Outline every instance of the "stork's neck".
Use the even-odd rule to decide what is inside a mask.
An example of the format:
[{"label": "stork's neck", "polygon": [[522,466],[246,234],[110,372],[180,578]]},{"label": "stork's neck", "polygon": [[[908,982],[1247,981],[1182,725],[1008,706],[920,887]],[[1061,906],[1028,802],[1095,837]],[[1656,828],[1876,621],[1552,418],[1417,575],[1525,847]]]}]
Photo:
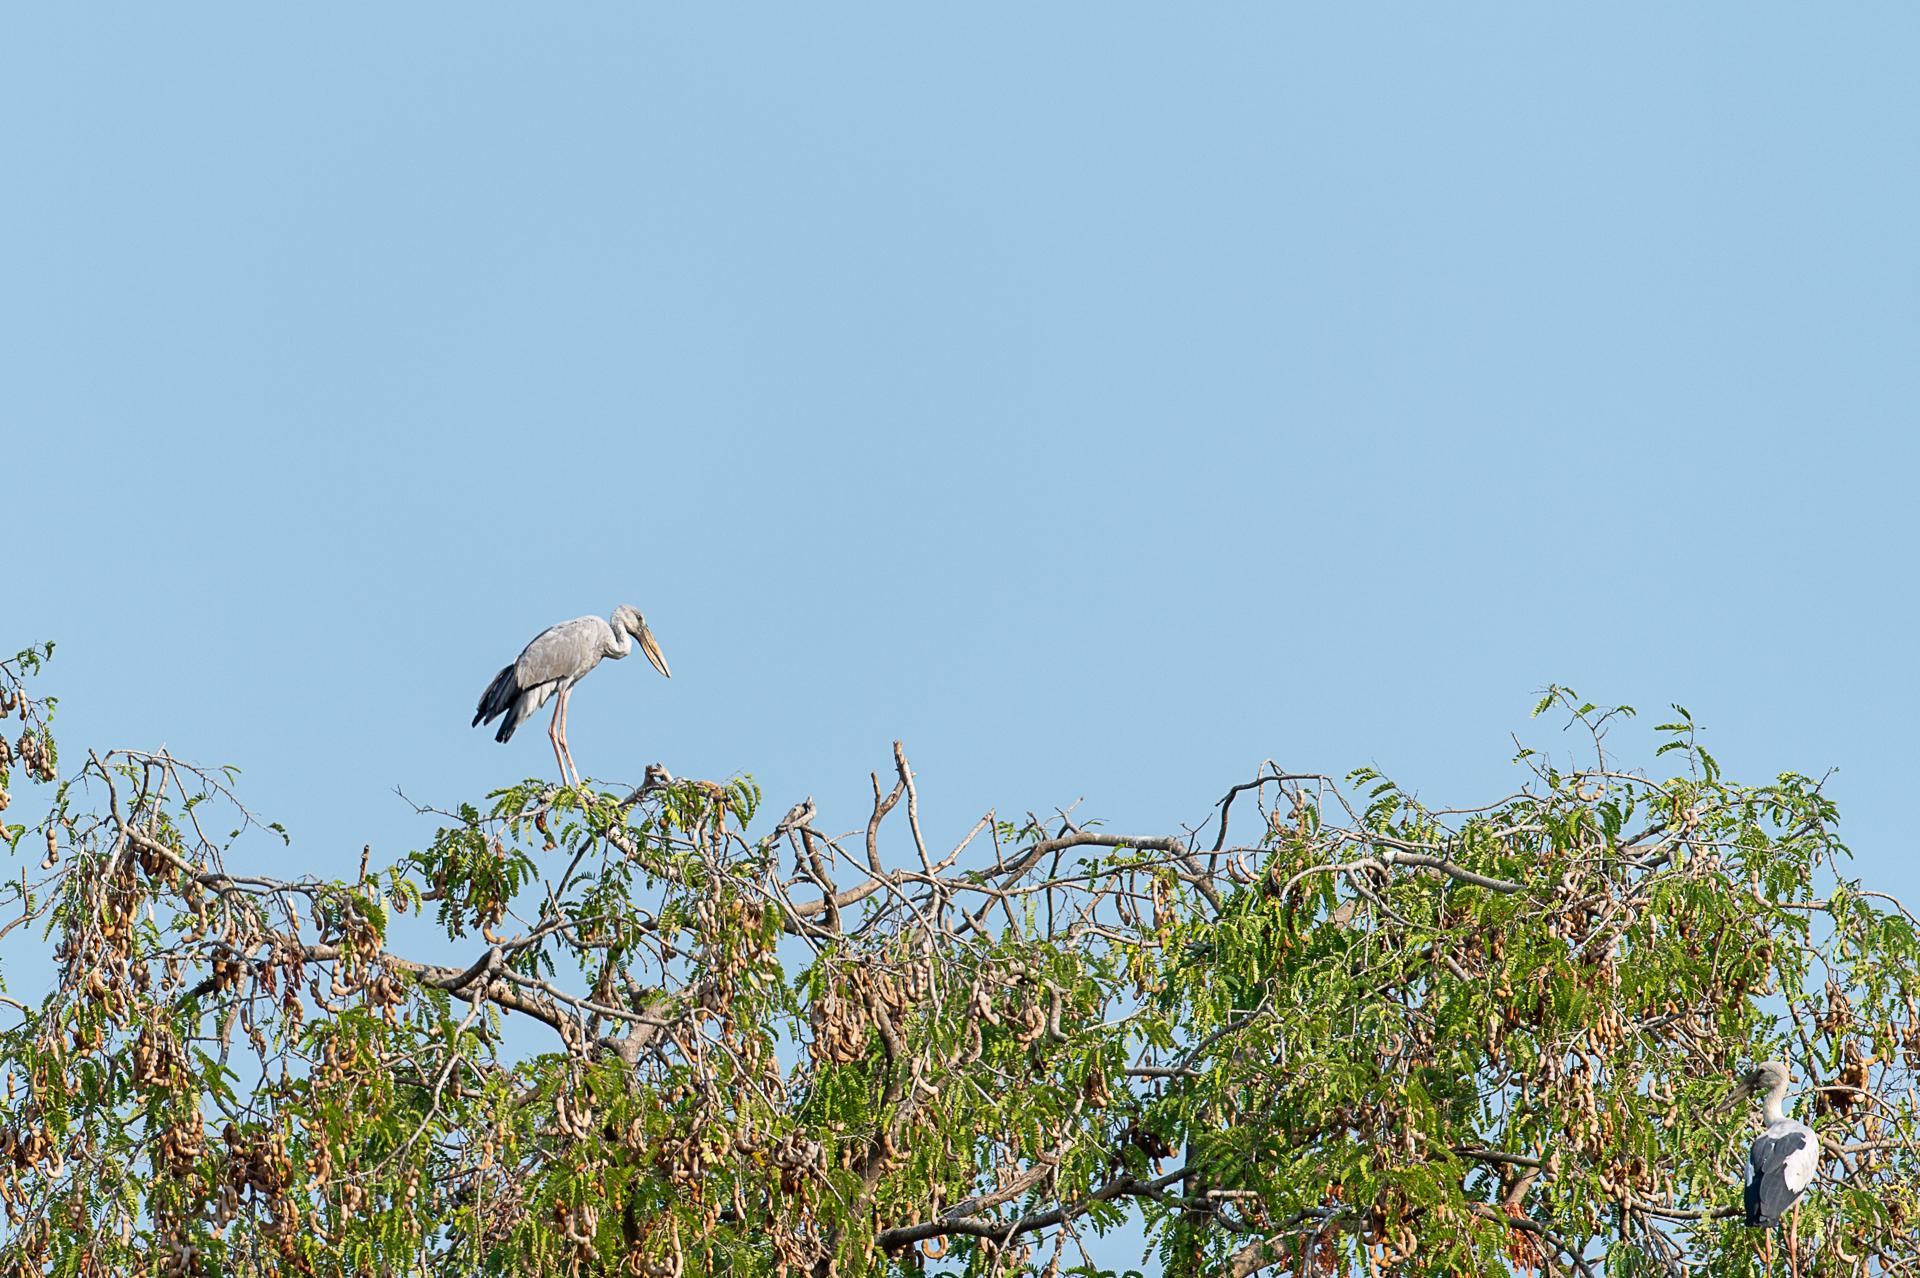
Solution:
[{"label": "stork's neck", "polygon": [[1764,1104],[1764,1117],[1769,1126],[1785,1121],[1787,1117],[1783,1104],[1788,1085],[1786,1079],[1780,1079],[1767,1095]]},{"label": "stork's neck", "polygon": [[633,643],[631,635],[623,628],[613,623],[610,627],[613,635],[613,641],[607,652],[607,656],[613,659],[622,659],[629,655],[632,650]]}]

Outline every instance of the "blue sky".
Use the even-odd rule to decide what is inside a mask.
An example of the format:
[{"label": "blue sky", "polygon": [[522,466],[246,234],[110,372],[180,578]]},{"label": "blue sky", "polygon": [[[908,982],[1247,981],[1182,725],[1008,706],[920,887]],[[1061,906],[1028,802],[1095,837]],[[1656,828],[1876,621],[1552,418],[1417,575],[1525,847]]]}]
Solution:
[{"label": "blue sky", "polygon": [[11,556],[0,593],[0,642],[53,638],[67,745],[146,744],[245,768],[244,794],[296,837],[283,865],[351,874],[362,842],[398,856],[428,833],[392,791],[444,805],[553,765],[538,731],[501,748],[466,722],[486,680],[546,623],[631,600],[649,616],[676,674],[669,684],[636,661],[597,672],[575,700],[571,735],[585,771],[634,780],[656,758],[683,775],[756,774],[776,812],[811,791],[836,829],[861,822],[867,775],[905,738],[932,837],[957,836],[980,814],[1068,804],[1136,832],[1176,831],[1268,756],[1297,769],[1374,765],[1448,804],[1496,796],[1518,779],[1508,759],[1535,690],[1557,679],[1598,700],[1688,704],[1735,776],[1829,768],[1866,878],[1920,890],[1903,837],[1912,753],[1918,238],[1914,9],[1389,7],[867,6],[546,8],[426,5],[15,8],[0,40],[0,411]]}]

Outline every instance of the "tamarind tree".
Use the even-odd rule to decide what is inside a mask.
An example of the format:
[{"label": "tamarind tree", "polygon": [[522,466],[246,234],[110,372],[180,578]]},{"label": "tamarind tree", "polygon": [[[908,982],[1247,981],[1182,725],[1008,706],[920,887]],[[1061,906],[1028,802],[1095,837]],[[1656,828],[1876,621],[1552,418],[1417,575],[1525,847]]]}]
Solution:
[{"label": "tamarind tree", "polygon": [[1606,753],[1607,712],[1554,688],[1538,708],[1588,729],[1575,763],[1522,752],[1512,794],[1441,810],[1367,769],[1339,778],[1262,765],[1191,828],[1120,834],[1063,815],[923,830],[913,769],[897,744],[864,812],[834,821],[804,802],[774,821],[752,782],[679,780],[657,765],[636,789],[521,782],[423,819],[419,848],[391,865],[312,849],[339,877],[285,877],[227,774],[138,748],[56,752],[38,647],[0,665],[0,803],[13,859],[0,892],[0,954],[18,974],[23,946],[51,947],[52,967],[0,1003],[2,1273],[24,1275],[489,1274],[674,1275],[1097,1274],[1128,1267],[1169,1274],[1756,1274],[1768,1263],[1737,1211],[1752,1113],[1723,1107],[1737,1070],[1768,1056],[1793,1061],[1825,1161],[1796,1221],[1803,1275],[1911,1274],[1920,1266],[1920,1125],[1911,1084],[1920,1060],[1920,945],[1908,910],[1853,880],[1823,786],[1794,772],[1754,786],[1727,778],[1678,710],[1649,772]]}]

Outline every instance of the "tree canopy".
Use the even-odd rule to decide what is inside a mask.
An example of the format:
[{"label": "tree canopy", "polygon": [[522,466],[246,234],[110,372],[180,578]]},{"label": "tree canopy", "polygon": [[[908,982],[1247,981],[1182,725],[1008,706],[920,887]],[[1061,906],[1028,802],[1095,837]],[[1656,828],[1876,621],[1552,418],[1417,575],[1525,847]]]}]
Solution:
[{"label": "tree canopy", "polygon": [[14,859],[0,888],[0,975],[22,970],[21,946],[51,946],[52,972],[0,1002],[0,1186],[6,1275],[501,1274],[662,1275],[1096,1274],[1116,1267],[1110,1233],[1126,1224],[1142,1271],[1172,1274],[1757,1274],[1767,1262],[1738,1210],[1752,1106],[1724,1107],[1738,1072],[1766,1057],[1792,1062],[1825,1162],[1797,1212],[1798,1266],[1805,1275],[1905,1274],[1920,1267],[1919,946],[1909,910],[1855,880],[1821,781],[1791,771],[1753,785],[1728,778],[1677,707],[1645,767],[1613,759],[1605,734],[1624,715],[1552,688],[1535,712],[1582,728],[1578,759],[1520,751],[1512,793],[1438,808],[1370,769],[1335,777],[1263,764],[1192,827],[1122,833],[1067,813],[923,830],[914,771],[897,743],[861,814],[766,809],[751,779],[687,780],[656,766],[636,788],[523,781],[425,818],[419,848],[392,864],[302,848],[339,877],[285,877],[228,773],[141,748],[56,749],[40,646],[0,664],[0,820]]}]

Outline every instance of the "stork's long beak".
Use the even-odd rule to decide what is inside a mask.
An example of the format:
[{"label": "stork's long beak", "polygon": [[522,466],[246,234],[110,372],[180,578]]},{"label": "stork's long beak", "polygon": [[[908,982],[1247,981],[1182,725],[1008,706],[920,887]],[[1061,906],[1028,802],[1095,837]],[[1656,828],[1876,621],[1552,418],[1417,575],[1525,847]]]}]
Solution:
[{"label": "stork's long beak", "polygon": [[650,630],[643,630],[639,638],[642,650],[650,662],[663,676],[671,678],[671,672],[661,651]]}]

